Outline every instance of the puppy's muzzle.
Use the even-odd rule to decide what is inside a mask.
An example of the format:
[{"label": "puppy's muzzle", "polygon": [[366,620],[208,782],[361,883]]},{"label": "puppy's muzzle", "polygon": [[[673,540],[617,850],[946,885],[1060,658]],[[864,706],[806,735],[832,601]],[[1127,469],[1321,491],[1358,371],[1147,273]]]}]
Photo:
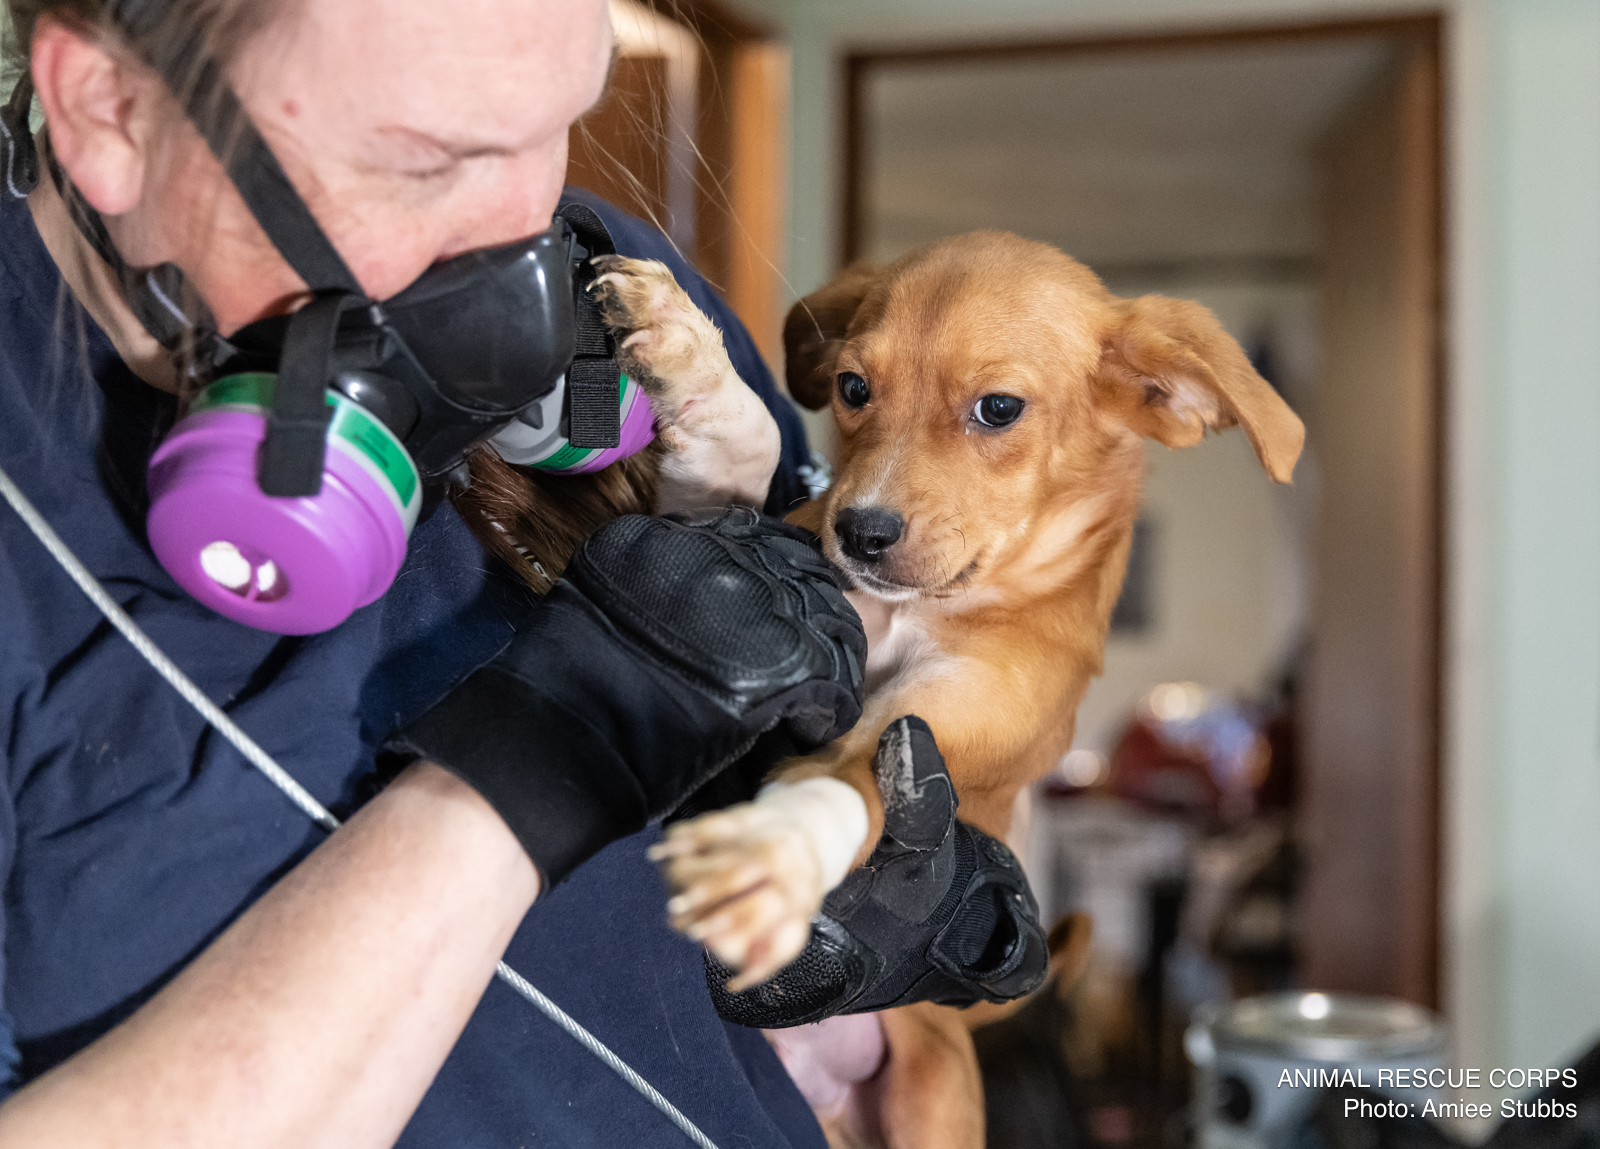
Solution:
[{"label": "puppy's muzzle", "polygon": [[887,552],[902,536],[905,524],[901,515],[888,508],[879,506],[845,508],[836,513],[835,528],[843,551],[848,557],[864,563],[875,564],[881,561]]}]

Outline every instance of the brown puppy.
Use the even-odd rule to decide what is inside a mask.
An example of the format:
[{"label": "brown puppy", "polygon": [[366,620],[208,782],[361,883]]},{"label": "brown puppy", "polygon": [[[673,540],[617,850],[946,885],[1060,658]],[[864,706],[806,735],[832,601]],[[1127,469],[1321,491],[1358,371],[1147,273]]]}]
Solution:
[{"label": "brown puppy", "polygon": [[[790,391],[812,407],[832,401],[843,439],[839,483],[802,514],[860,587],[852,597],[869,626],[868,709],[857,729],[823,754],[789,764],[756,802],[679,825],[664,848],[676,924],[709,944],[750,983],[771,975],[802,948],[821,896],[870,851],[881,831],[881,800],[871,761],[882,729],[903,712],[926,717],[947,757],[965,820],[1003,838],[1018,790],[1050,768],[1071,743],[1075,707],[1099,662],[1137,508],[1145,436],[1175,447],[1196,443],[1206,430],[1242,423],[1270,475],[1288,481],[1304,432],[1205,309],[1178,300],[1113,298],[1089,271],[1050,247],[995,233],[976,233],[921,250],[882,270],[856,267],[796,307],[786,329]],[[646,383],[663,434],[659,448],[598,476],[553,479],[478,458],[465,510],[483,538],[541,590],[588,528],[620,512],[731,499],[760,502],[775,454],[776,433],[733,376],[718,338],[658,265],[618,260],[607,266],[608,318],[623,333],[625,369]],[[864,1031],[880,1044],[849,1092],[851,1118],[829,1117],[835,1143],[968,1147],[982,1144],[981,1091],[967,1017],[926,1004],[888,1012]],[[560,482],[555,515],[542,489]],[[831,1059],[854,1063],[853,1050],[830,1049]]]},{"label": "brown puppy", "polygon": [[964,821],[1003,839],[1018,791],[1046,773],[1071,745],[1077,704],[1100,665],[1111,612],[1120,588],[1143,476],[1145,438],[1176,448],[1196,444],[1207,430],[1242,425],[1270,477],[1287,483],[1304,439],[1302,425],[1203,306],[1161,297],[1117,299],[1088,269],[1050,246],[1001,233],[979,232],[930,245],[878,271],[857,267],[797,306],[787,328],[790,392],[810,406],[831,402],[841,438],[838,480],[809,516],[828,553],[856,582],[855,602],[869,628],[868,703],[855,730],[822,752],[783,766],[758,800],[676,825],[658,851],[676,895],[669,906],[676,924],[742,972],[733,989],[767,978],[799,953],[824,894],[871,851],[882,831],[882,798],[872,765],[880,734],[893,719],[908,712],[927,719],[948,762]]}]

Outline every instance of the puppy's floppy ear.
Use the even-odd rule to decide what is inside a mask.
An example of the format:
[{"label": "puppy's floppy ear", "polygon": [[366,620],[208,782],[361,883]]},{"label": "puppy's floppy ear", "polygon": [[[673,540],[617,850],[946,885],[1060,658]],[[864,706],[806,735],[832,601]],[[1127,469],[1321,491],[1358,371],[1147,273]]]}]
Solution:
[{"label": "puppy's floppy ear", "polygon": [[829,405],[834,389],[834,363],[859,305],[878,277],[878,269],[866,263],[858,262],[845,269],[830,283],[797,302],[787,316],[784,331],[787,382],[791,396],[809,409],[816,410]]},{"label": "puppy's floppy ear", "polygon": [[1288,483],[1305,438],[1303,423],[1251,365],[1236,341],[1222,329],[1210,310],[1196,303],[1157,296],[1118,301],[1118,322],[1104,340],[1098,383],[1133,431],[1177,449],[1197,443],[1207,427],[1218,429],[1242,425],[1267,473],[1278,483]]}]

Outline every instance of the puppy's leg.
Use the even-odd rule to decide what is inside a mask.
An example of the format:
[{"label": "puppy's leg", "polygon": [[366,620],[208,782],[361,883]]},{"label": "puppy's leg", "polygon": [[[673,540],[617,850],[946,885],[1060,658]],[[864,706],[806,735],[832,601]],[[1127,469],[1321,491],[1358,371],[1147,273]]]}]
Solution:
[{"label": "puppy's leg", "polygon": [[650,856],[663,862],[667,881],[674,894],[667,905],[673,926],[711,949],[724,963],[742,972],[728,984],[733,993],[765,980],[799,955],[809,937],[811,917],[820,909],[823,897],[870,854],[882,833],[883,808],[874,766],[878,737],[892,719],[874,714],[869,711],[854,730],[818,754],[790,761],[780,768],[754,800],[672,825]]},{"label": "puppy's leg", "polygon": [[929,720],[959,797],[961,821],[1004,840],[1017,788],[1042,771],[1033,764],[1056,760],[1039,752],[1031,724],[1009,722],[1006,710],[973,710],[973,698],[1006,697],[1023,714],[1035,699],[1000,693],[1011,686],[1003,665],[990,661],[965,663],[948,661],[900,689],[888,688],[870,698],[857,727],[820,752],[784,764],[756,800],[675,824],[651,855],[664,863],[665,876],[674,895],[668,905],[674,927],[706,945],[725,964],[742,972],[727,987],[735,993],[768,978],[800,954],[809,936],[809,924],[827,894],[850,869],[866,860],[882,836],[884,801],[898,795],[895,764],[888,761],[879,777],[878,744],[883,731],[900,716],[913,713]]},{"label": "puppy's leg", "polygon": [[735,993],[771,976],[801,953],[809,937],[811,917],[820,909],[822,899],[859,861],[865,844],[881,832],[881,812],[871,833],[869,807],[859,790],[822,767],[804,777],[783,776],[767,784],[754,800],[670,826],[665,840],[652,849],[651,858],[665,863],[666,878],[674,894],[667,904],[673,927],[710,948],[726,964],[743,972],[728,985]]},{"label": "puppy's leg", "polygon": [[760,399],[733,370],[717,327],[692,302],[663,263],[603,255],[593,260],[600,273],[591,288],[600,300],[605,321],[618,330],[620,362],[625,372],[639,383],[650,399],[659,437],[668,450],[662,462],[658,511],[693,510],[735,503],[759,506],[764,502],[782,445],[776,423]]}]

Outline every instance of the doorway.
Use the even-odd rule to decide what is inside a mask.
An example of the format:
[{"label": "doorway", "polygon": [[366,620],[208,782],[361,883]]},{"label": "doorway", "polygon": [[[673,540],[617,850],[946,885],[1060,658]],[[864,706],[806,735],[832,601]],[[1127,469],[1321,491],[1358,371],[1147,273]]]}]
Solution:
[{"label": "doorway", "polygon": [[[1185,453],[1155,448],[1129,582],[1101,676],[1080,709],[1075,746],[1037,804],[1029,865],[1046,912],[1091,909],[1102,945],[1143,988],[1147,1045],[1182,1019],[1174,1004],[1288,986],[1395,996],[1438,1004],[1442,404],[1440,20],[1434,16],[1195,34],[857,52],[845,59],[842,262],[889,260],[925,241],[978,228],[999,228],[1053,243],[1094,269],[1117,295],[1156,293],[1196,299],[1210,307],[1308,426],[1308,447],[1291,488],[1273,489],[1239,434],[1216,437]],[[1162,706],[1231,706],[1257,723],[1274,756],[1254,822],[1278,821],[1278,846],[1218,812],[1117,799],[1116,771],[1130,731]],[[1243,867],[1227,908],[1193,938],[1196,858],[1221,854]],[[1277,965],[1250,967],[1252,929]],[[1211,947],[1198,967],[1177,960],[1185,943]]]}]

